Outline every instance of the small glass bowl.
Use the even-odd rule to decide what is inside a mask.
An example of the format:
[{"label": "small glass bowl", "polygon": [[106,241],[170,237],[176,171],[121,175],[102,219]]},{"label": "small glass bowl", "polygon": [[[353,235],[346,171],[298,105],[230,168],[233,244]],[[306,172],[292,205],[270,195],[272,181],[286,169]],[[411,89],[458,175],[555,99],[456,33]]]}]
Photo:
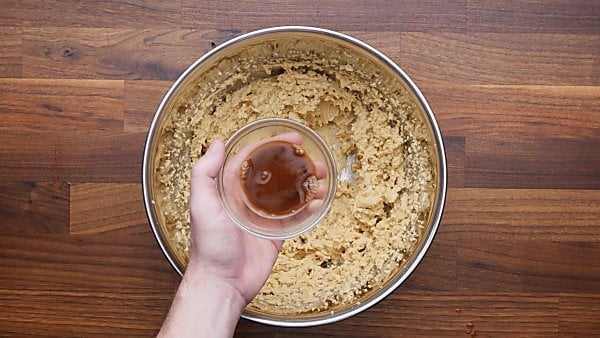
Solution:
[{"label": "small glass bowl", "polygon": [[[336,191],[337,173],[336,163],[328,147],[320,136],[316,132],[300,123],[292,120],[279,118],[269,118],[257,120],[246,125],[233,134],[226,143],[224,164],[219,174],[217,182],[218,193],[224,209],[232,221],[243,230],[255,236],[270,239],[288,239],[304,233],[319,223],[332,207]],[[241,164],[252,151],[261,144],[278,140],[282,140],[301,145],[305,152],[311,159],[320,174],[317,175],[319,189],[316,198],[303,207],[289,214],[276,216],[269,216],[257,211],[247,203],[240,179]]]}]

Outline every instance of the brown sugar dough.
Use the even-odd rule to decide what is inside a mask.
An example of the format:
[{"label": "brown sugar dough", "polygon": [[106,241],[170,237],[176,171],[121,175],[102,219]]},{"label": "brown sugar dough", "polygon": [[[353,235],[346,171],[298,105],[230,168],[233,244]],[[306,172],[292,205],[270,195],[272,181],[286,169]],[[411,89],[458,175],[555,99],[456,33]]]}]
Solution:
[{"label": "brown sugar dough", "polygon": [[287,55],[271,55],[267,57],[234,57],[212,72],[214,80],[198,85],[198,90],[182,108],[171,115],[170,124],[164,129],[158,171],[161,198],[158,202],[180,252],[185,256],[189,251],[189,213],[188,206],[190,170],[192,164],[214,138],[226,139],[242,126],[259,118],[280,117],[297,120],[318,131],[331,147],[339,169],[352,170],[352,180],[339,180],[337,193],[332,209],[326,218],[310,232],[286,241],[267,283],[249,306],[270,313],[284,314],[336,309],[336,305],[350,303],[387,280],[411,252],[429,215],[434,190],[431,145],[426,128],[412,99],[403,89],[393,88],[379,79],[378,74],[358,71],[369,67],[351,59],[335,58],[331,52],[326,59],[317,52],[307,53],[290,51]]}]

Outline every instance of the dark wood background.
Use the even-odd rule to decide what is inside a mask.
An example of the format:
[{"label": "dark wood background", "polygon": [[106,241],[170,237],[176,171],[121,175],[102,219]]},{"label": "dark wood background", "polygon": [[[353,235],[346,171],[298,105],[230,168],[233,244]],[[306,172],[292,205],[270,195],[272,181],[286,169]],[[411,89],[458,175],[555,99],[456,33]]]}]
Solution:
[{"label": "dark wood background", "polygon": [[237,337],[289,337],[502,336],[587,336],[600,333],[600,1],[537,0],[518,2],[489,0],[425,1],[233,1],[153,0],[69,1],[0,0],[0,335],[87,336],[93,335],[150,336],[157,333],[180,279],[163,256],[149,230],[141,195],[141,160],[145,134],[160,98],[183,69],[213,46],[249,30],[278,25],[302,24],[334,29],[360,38],[387,54],[409,73],[430,101],[443,131],[450,170],[447,206],[439,232],[428,254],[409,280],[385,300],[360,315],[332,325],[303,329],[284,329],[240,321]]}]

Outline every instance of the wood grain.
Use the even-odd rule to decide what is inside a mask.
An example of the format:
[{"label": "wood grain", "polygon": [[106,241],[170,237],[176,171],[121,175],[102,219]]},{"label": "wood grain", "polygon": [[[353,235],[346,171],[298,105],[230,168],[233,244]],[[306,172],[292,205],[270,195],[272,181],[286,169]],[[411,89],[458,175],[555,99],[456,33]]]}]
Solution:
[{"label": "wood grain", "polygon": [[594,86],[540,86],[494,85],[436,85],[424,84],[422,89],[438,118],[439,124],[445,136],[456,135],[501,137],[515,133],[535,137],[600,138],[600,87]]},{"label": "wood grain", "polygon": [[0,320],[11,323],[10,327],[5,327],[1,330],[3,335],[12,336],[21,336],[25,333],[36,336],[72,337],[91,336],[155,336],[160,328],[160,323],[166,314],[172,297],[171,292],[147,290],[143,293],[119,292],[118,290],[73,292],[68,290],[11,290],[1,289],[0,294],[0,301],[3,305],[5,311],[0,312]]},{"label": "wood grain", "polygon": [[292,2],[275,0],[264,1],[256,0],[240,2],[230,0],[224,1],[211,0],[203,2],[202,7],[192,0],[183,0],[183,22],[185,28],[200,28],[223,27],[227,29],[246,30],[258,29],[271,26],[283,26],[293,24],[315,26],[339,30],[394,31],[428,31],[433,30],[460,31],[465,29],[466,25],[465,16],[466,4],[463,0],[443,2],[419,1],[411,0],[398,4],[387,1],[376,1],[367,3],[359,0],[318,2],[313,2],[305,0]]},{"label": "wood grain", "polygon": [[235,33],[224,31],[184,30],[180,29],[152,29],[62,28],[25,28],[23,34],[23,76],[30,78],[63,78],[173,80],[190,64],[211,48],[211,43],[219,43],[228,38],[233,37]]},{"label": "wood grain", "polygon": [[447,161],[448,177],[448,187],[464,187],[465,177],[464,178],[465,170],[465,141],[464,137],[443,136],[443,139]]},{"label": "wood grain", "polygon": [[467,0],[467,23],[469,30],[475,31],[508,32],[533,32],[556,33],[600,33],[600,6],[597,1],[589,0],[568,1],[552,0],[538,0],[522,2],[485,0]]},{"label": "wood grain", "polygon": [[456,250],[456,239],[446,236],[440,230],[440,234],[436,236],[435,245],[432,245],[423,259],[417,268],[405,282],[401,286],[397,292],[400,293],[416,291],[421,292],[441,291],[456,292],[457,288],[457,274],[456,265],[457,261]]},{"label": "wood grain", "polygon": [[503,241],[530,239],[545,241],[563,240],[580,241],[595,241],[600,242],[600,234],[597,230],[597,226],[600,219],[600,190],[515,189],[468,188],[466,189],[449,189],[448,194],[448,199],[443,218],[443,226],[439,231],[448,237],[457,238],[469,235],[491,238]]},{"label": "wood grain", "polygon": [[77,1],[73,0],[49,0],[45,1],[25,0],[3,0],[3,7],[4,15],[0,16],[3,24],[20,27],[149,27],[179,27],[181,20],[181,3],[177,1],[145,0],[115,0],[100,2],[92,0]]},{"label": "wood grain", "polygon": [[170,87],[172,83],[168,81],[157,81],[136,80],[125,82],[125,98],[124,129],[128,132],[147,132],[153,117],[162,99]]},{"label": "wood grain", "polygon": [[600,2],[589,0],[472,1],[300,1],[88,0],[0,0],[0,14],[0,306],[0,336],[86,337],[91,336],[154,336],[159,329],[180,280],[159,249],[148,226],[141,197],[141,160],[148,125],[164,93],[186,67],[216,45],[249,30],[276,25],[306,24],[335,29],[363,40],[395,60],[423,90],[439,121],[447,153],[449,189],[443,218],[433,244],[411,276],[393,293],[367,311],[337,323],[305,329],[281,328],[240,321],[235,337],[586,337],[598,335],[600,294],[600,106]]},{"label": "wood grain", "polygon": [[[0,78],[11,77],[21,77],[22,75],[21,63],[22,55],[21,51],[22,43],[22,31],[20,28],[12,27],[0,27]],[[0,23],[2,16],[0,13]]]},{"label": "wood grain", "polygon": [[90,234],[112,233],[116,235],[135,234],[144,234],[148,232],[149,226],[143,203],[141,185],[137,184],[95,183],[81,183],[71,185],[70,210],[70,234]]},{"label": "wood grain", "polygon": [[20,335],[24,333],[49,336],[116,335],[154,335],[162,322],[179,281],[168,264],[164,264],[164,256],[156,249],[156,242],[149,233],[138,236],[39,235],[19,236],[0,236],[0,301],[3,305],[0,319],[11,324],[0,327],[3,335]]},{"label": "wood grain", "polygon": [[46,234],[65,234],[69,232],[69,186],[65,183],[42,183],[29,182],[25,183],[14,183],[10,184],[0,183],[0,234],[19,234],[23,235],[39,233]]},{"label": "wood grain", "polygon": [[143,149],[146,133],[72,132],[68,133],[42,132],[11,132],[0,133],[0,180],[8,182],[18,182],[22,181],[33,182],[41,181],[58,182],[89,182],[124,183],[141,182],[141,166]]},{"label": "wood grain", "polygon": [[422,83],[468,84],[543,85],[569,85],[580,86],[600,84],[600,78],[596,68],[597,56],[600,52],[600,35],[484,33],[459,34],[453,33],[401,33],[401,53],[392,56],[416,80],[418,85]]},{"label": "wood grain", "polygon": [[562,337],[594,336],[598,334],[598,323],[600,323],[600,294],[596,293],[591,294],[571,293],[561,293],[559,299],[559,327]]},{"label": "wood grain", "polygon": [[16,79],[0,79],[0,131],[72,131],[93,130],[123,131],[123,81],[58,80]]},{"label": "wood grain", "polygon": [[143,294],[147,291],[154,292],[161,290],[167,293],[173,292],[180,278],[166,262],[160,250],[156,250],[156,242],[151,233],[147,232],[138,236],[80,235],[49,234],[45,235],[28,234],[27,236],[7,235],[0,236],[0,281],[3,289],[29,291],[50,291],[124,293]]},{"label": "wood grain", "polygon": [[525,239],[521,240],[513,239],[509,240],[488,238],[477,235],[464,235],[457,242],[457,267],[458,289],[464,291],[483,292],[579,292],[600,293],[600,241],[552,241]]},{"label": "wood grain", "polygon": [[600,146],[600,139],[576,138],[533,138],[512,135],[513,137],[496,138],[486,137],[472,137],[466,139],[465,150],[466,154],[465,175],[465,187],[500,188],[529,188],[600,189],[600,154],[597,150]]},{"label": "wood grain", "polygon": [[[438,336],[451,337],[472,337],[476,336],[493,337],[523,337],[543,337],[554,336],[559,332],[556,318],[558,311],[558,296],[547,294],[530,295],[526,294],[483,294],[463,293],[452,295],[441,293],[429,293],[425,295],[418,295],[394,293],[376,306],[350,320],[343,321],[337,324],[304,329],[283,329],[273,330],[275,337],[313,337],[342,336],[371,337],[434,337]],[[265,332],[269,332],[265,327],[242,320],[238,327],[238,337],[263,337]]]}]

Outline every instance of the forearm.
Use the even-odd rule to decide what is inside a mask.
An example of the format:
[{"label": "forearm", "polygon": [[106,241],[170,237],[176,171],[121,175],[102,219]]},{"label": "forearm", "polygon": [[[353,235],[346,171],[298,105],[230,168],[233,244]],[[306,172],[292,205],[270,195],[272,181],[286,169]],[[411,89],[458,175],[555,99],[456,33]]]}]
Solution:
[{"label": "forearm", "polygon": [[184,276],[175,297],[168,315],[158,337],[232,337],[240,316],[245,306],[245,302],[239,293],[229,285],[215,278],[201,272],[188,270]]}]

